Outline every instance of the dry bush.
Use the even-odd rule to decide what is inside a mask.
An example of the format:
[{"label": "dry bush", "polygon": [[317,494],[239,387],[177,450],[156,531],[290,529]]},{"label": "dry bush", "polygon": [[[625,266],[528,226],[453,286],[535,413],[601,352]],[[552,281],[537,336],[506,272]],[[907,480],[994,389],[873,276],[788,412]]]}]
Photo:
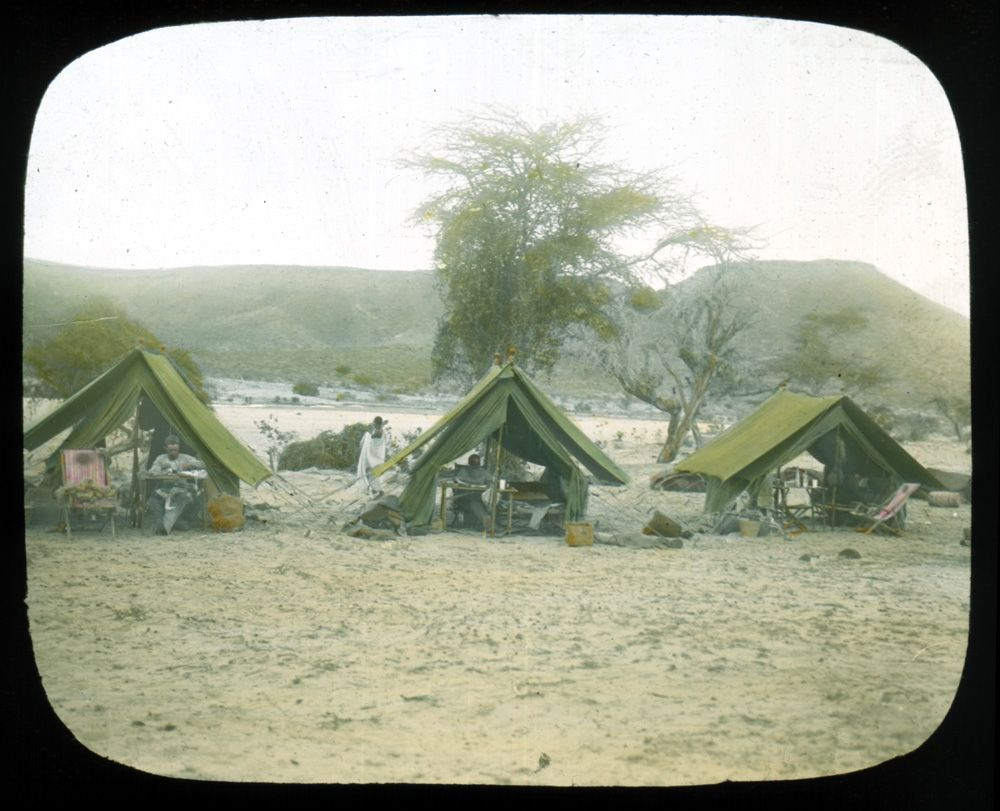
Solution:
[{"label": "dry bush", "polygon": [[356,423],[345,426],[338,434],[327,430],[312,439],[290,443],[282,452],[278,464],[278,470],[301,470],[312,467],[345,470],[350,470],[357,466],[361,439],[369,427],[367,423]]}]

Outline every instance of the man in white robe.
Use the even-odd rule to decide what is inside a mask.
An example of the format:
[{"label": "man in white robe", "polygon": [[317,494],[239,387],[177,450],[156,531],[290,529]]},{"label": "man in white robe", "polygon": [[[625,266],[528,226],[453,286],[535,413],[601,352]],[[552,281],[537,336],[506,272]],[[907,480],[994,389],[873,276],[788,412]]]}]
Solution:
[{"label": "man in white robe", "polygon": [[387,423],[377,416],[373,421],[371,429],[363,435],[360,447],[357,473],[358,478],[365,481],[369,491],[377,495],[382,492],[382,481],[381,477],[376,478],[371,475],[371,471],[383,463],[388,456],[388,452],[392,445],[392,437]]}]

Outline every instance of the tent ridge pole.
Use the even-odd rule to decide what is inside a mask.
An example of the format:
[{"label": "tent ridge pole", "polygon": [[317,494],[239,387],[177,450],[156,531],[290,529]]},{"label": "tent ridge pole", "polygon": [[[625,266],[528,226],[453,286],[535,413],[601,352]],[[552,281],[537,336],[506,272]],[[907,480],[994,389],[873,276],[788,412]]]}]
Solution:
[{"label": "tent ridge pole", "polygon": [[497,444],[497,458],[493,485],[491,497],[491,521],[490,528],[491,538],[495,538],[496,514],[499,494],[498,492],[500,476],[500,469],[503,451],[502,446],[502,442],[505,423],[502,423],[499,430]]},{"label": "tent ridge pole", "polygon": [[138,503],[139,499],[139,478],[138,443],[141,401],[141,391],[139,397],[137,398],[134,416],[134,423],[132,435],[133,457],[132,479],[129,517],[130,525],[133,527],[137,526],[140,507]]}]

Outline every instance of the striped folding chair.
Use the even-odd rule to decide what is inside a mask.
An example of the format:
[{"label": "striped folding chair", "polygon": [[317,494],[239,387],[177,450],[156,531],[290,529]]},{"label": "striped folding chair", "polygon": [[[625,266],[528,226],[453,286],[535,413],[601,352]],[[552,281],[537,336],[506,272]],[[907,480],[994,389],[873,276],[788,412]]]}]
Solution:
[{"label": "striped folding chair", "polygon": [[67,534],[71,538],[71,515],[82,515],[95,523],[99,517],[105,518],[96,529],[102,530],[110,520],[112,536],[116,537],[114,517],[117,506],[117,492],[110,487],[103,454],[98,449],[75,449],[62,451],[62,485],[59,500],[61,511],[61,523],[64,523]]},{"label": "striped folding chair", "polygon": [[883,506],[857,509],[851,513],[862,523],[856,530],[868,535],[877,528],[882,528],[898,535],[903,535],[902,517],[905,513],[905,505],[907,500],[920,486],[916,483],[903,483]]}]

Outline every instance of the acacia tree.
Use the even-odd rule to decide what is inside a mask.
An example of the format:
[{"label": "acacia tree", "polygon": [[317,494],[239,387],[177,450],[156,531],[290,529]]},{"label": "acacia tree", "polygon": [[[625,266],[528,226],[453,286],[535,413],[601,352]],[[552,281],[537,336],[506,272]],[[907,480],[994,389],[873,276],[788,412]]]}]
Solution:
[{"label": "acacia tree", "polygon": [[[634,172],[600,159],[606,129],[591,116],[532,128],[512,113],[501,111],[435,130],[427,146],[401,160],[404,166],[420,168],[443,187],[418,209],[413,219],[432,227],[436,240],[435,260],[444,309],[431,360],[435,378],[451,373],[473,378],[483,372],[495,356],[514,348],[519,364],[529,369],[551,371],[572,324],[608,340],[620,329],[608,311],[614,285],[636,286],[643,280],[664,278],[684,265],[690,251],[723,250],[732,235],[708,226],[689,196],[661,172]],[[644,238],[639,249],[626,250],[626,239]]]},{"label": "acacia tree", "polygon": [[829,392],[842,391],[848,384],[857,388],[869,388],[887,379],[886,369],[879,363],[864,360],[849,344],[844,344],[841,339],[864,332],[868,323],[867,317],[855,311],[845,309],[834,313],[806,313],[796,327],[793,345],[783,359],[787,380],[802,386],[812,395],[818,395],[825,390]]},{"label": "acacia tree", "polygon": [[971,403],[968,398],[958,395],[940,395],[933,398],[932,403],[938,411],[948,422],[960,442],[967,438],[966,433],[972,421]]},{"label": "acacia tree", "polygon": [[753,322],[751,312],[737,301],[732,284],[732,269],[725,264],[703,269],[699,285],[674,285],[658,294],[647,288],[619,299],[615,319],[620,329],[612,340],[583,342],[585,356],[614,377],[626,393],[670,415],[667,434],[658,462],[672,462],[689,432],[700,442],[696,419],[713,385],[723,378],[733,382],[740,377],[740,358],[735,338]]}]

